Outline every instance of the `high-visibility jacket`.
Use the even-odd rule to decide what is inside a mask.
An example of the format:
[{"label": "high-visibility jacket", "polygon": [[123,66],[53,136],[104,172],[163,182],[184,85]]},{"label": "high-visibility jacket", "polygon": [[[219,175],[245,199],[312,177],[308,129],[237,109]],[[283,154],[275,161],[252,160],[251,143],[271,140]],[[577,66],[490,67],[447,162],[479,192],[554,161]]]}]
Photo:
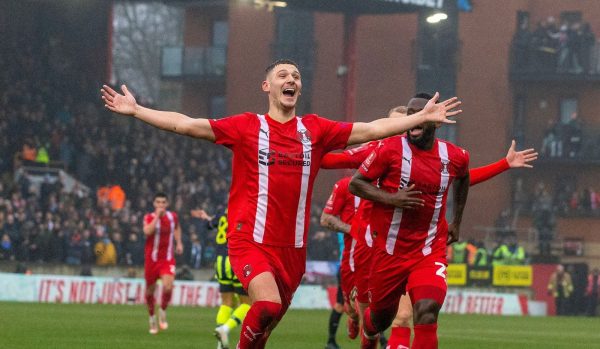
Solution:
[{"label": "high-visibility jacket", "polygon": [[467,242],[463,241],[464,242],[457,242],[451,245],[452,247],[451,254],[449,260],[450,263],[466,263],[467,261]]},{"label": "high-visibility jacket", "polygon": [[548,292],[556,299],[559,295],[558,288],[559,284],[562,285],[563,293],[563,298],[569,298],[574,289],[571,277],[569,273],[565,271],[562,276],[562,280],[559,280],[559,277],[555,271],[551,276],[548,285]]},{"label": "high-visibility jacket", "polygon": [[474,265],[478,267],[487,267],[489,263],[488,258],[490,257],[486,248],[481,247],[477,249],[474,261]]}]

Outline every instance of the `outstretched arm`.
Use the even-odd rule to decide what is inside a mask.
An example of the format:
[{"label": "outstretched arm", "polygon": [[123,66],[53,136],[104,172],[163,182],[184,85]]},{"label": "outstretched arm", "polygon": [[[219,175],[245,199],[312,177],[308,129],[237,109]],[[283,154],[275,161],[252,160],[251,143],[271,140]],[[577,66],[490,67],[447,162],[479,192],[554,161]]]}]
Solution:
[{"label": "outstretched arm", "polygon": [[513,140],[506,156],[506,157],[494,163],[484,166],[472,169],[470,169],[470,185],[472,186],[487,180],[511,168],[522,168],[520,167],[530,168],[534,167],[529,164],[537,159],[538,153],[532,148],[517,152],[515,150],[516,142]]},{"label": "outstretched arm", "polygon": [[378,119],[368,123],[354,123],[352,131],[348,141],[348,145],[362,143],[373,140],[381,139],[402,133],[425,122],[455,123],[455,121],[447,118],[462,113],[462,110],[453,110],[461,104],[456,97],[437,103],[439,96],[438,92],[433,97],[420,112],[408,116],[396,118],[386,118]]},{"label": "outstretched arm", "polygon": [[327,212],[322,212],[320,220],[320,225],[333,231],[337,232],[350,233],[350,225],[344,222],[338,217],[334,215],[326,213]]},{"label": "outstretched arm", "polygon": [[156,110],[144,107],[138,104],[125,85],[120,86],[123,94],[120,94],[107,85],[103,85],[101,92],[104,103],[106,108],[116,113],[132,116],[158,128],[180,134],[215,142],[215,135],[209,123],[208,119],[200,118],[196,119],[180,113]]}]

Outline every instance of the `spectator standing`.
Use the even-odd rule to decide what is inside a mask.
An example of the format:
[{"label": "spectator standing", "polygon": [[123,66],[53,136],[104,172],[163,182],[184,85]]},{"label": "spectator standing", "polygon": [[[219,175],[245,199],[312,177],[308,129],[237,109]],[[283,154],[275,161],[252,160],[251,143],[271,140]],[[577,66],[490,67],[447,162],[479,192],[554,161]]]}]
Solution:
[{"label": "spectator standing", "polygon": [[548,285],[548,293],[554,298],[555,302],[556,315],[560,316],[564,315],[568,315],[569,310],[568,304],[574,288],[571,276],[565,269],[564,266],[559,264],[556,269],[556,270],[551,276]]},{"label": "spectator standing", "polygon": [[96,257],[96,265],[101,266],[108,266],[117,264],[117,251],[115,245],[105,233],[102,233],[98,241],[94,246],[94,249]]},{"label": "spectator standing", "polygon": [[587,280],[586,294],[588,301],[586,312],[587,316],[596,316],[596,311],[598,303],[600,286],[600,279],[599,272],[598,268],[594,268],[588,275]]}]

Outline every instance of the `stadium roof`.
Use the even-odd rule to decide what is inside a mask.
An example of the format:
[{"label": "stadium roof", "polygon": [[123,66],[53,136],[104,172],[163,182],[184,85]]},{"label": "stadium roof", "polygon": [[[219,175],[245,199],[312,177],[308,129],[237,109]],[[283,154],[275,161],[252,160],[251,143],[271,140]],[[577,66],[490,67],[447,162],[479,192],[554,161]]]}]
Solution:
[{"label": "stadium roof", "polygon": [[[446,1],[453,1],[451,0],[276,0],[237,0],[237,1],[250,3],[255,2],[264,5],[269,2],[274,3],[286,3],[289,8],[303,9],[314,11],[347,13],[359,15],[364,14],[385,14],[415,12],[424,9],[441,9]],[[162,2],[176,4],[199,5],[222,5],[227,4],[228,0],[162,0]]]},{"label": "stadium roof", "polygon": [[290,8],[299,8],[317,11],[334,12],[341,12],[357,14],[385,14],[398,13],[415,12],[425,8],[434,9],[441,9],[444,4],[444,0],[284,0]]}]

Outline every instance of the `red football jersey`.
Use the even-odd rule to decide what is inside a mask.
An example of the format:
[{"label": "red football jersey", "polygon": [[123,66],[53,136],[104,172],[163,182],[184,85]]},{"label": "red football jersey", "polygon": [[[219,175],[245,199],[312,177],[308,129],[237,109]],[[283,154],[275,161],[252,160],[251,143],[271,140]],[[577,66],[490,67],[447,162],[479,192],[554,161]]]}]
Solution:
[{"label": "red football jersey", "polygon": [[[361,200],[360,198],[350,193],[348,187],[351,177],[344,177],[335,184],[331,194],[324,209],[324,212],[339,217],[344,223],[351,224]],[[350,234],[344,234],[344,248],[342,252],[342,262],[348,261],[350,265],[351,270],[354,271],[354,262],[352,252],[356,242]]]},{"label": "red football jersey", "polygon": [[[157,221],[154,234],[146,237],[145,248],[145,257],[147,261],[170,260],[174,259],[173,250],[173,244],[174,232],[179,223],[176,212],[166,211],[166,213]],[[144,220],[145,224],[151,223],[156,213],[150,213],[145,215]]]},{"label": "red football jersey", "polygon": [[232,181],[229,199],[229,239],[233,238],[242,233],[256,242],[270,245],[299,248],[305,246],[309,222],[310,204],[314,180],[319,169],[323,155],[332,150],[344,148],[347,144],[352,128],[352,124],[333,121],[312,114],[301,117],[296,117],[284,123],[280,123],[265,115],[247,113],[209,121],[216,138],[216,143],[224,145],[233,151]]},{"label": "red football jersey", "polygon": [[379,203],[374,203],[369,222],[375,239],[375,245],[391,254],[399,253],[407,258],[429,255],[433,252],[445,253],[447,239],[446,202],[449,187],[455,178],[467,175],[468,171],[469,155],[465,150],[448,142],[436,139],[431,150],[422,150],[410,144],[405,136],[395,136],[382,141],[382,146],[373,151],[359,169],[360,173],[368,179],[377,180],[381,189],[392,193],[415,183],[415,189],[422,192],[421,197],[425,202],[422,208],[407,210],[405,215],[403,209]]},{"label": "red football jersey", "polygon": [[344,177],[337,182],[334,186],[331,194],[324,209],[324,212],[339,217],[344,223],[351,224],[352,220],[360,202],[360,198],[351,194],[348,188],[351,177]]}]

